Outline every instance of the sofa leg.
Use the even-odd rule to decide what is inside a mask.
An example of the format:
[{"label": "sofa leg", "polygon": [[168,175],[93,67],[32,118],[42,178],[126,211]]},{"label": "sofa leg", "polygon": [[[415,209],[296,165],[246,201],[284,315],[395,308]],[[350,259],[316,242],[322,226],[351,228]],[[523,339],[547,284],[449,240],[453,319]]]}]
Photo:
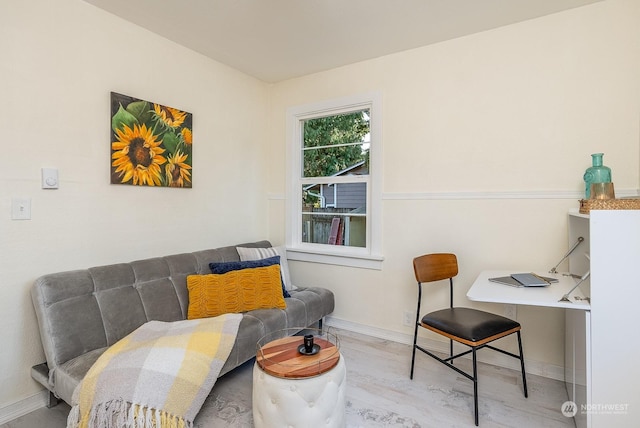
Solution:
[{"label": "sofa leg", "polygon": [[323,327],[323,318],[320,318],[319,322],[318,320],[318,329],[322,331]]},{"label": "sofa leg", "polygon": [[49,391],[49,395],[48,399],[47,408],[51,408],[56,406],[59,404],[60,400],[59,398],[55,396],[55,394],[51,391]]}]

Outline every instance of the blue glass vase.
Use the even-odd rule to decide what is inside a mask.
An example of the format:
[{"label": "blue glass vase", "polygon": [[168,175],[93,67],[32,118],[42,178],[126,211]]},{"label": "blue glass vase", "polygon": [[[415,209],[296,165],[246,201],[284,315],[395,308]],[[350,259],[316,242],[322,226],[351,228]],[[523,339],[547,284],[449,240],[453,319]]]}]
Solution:
[{"label": "blue glass vase", "polygon": [[591,183],[607,183],[611,182],[611,169],[608,167],[603,165],[603,153],[596,153],[591,155],[592,157],[592,167],[587,168],[583,177],[585,184],[585,200],[590,198]]}]

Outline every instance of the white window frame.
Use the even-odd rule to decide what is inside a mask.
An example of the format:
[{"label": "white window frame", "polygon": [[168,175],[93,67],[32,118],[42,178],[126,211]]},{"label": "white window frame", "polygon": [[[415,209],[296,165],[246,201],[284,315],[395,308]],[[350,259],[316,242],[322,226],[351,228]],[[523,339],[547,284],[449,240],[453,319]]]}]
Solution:
[{"label": "white window frame", "polygon": [[[382,164],[381,160],[382,150],[382,101],[380,93],[375,92],[292,107],[287,110],[286,124],[287,134],[287,180],[286,203],[286,242],[288,259],[373,269],[382,269],[382,192],[381,188],[382,178]],[[367,217],[366,248],[302,242],[302,209],[301,205],[303,181],[302,174],[302,122],[307,119],[352,112],[369,109],[370,124],[369,175],[360,177],[360,179],[367,182]],[[340,182],[341,178],[335,177],[335,182]]]}]

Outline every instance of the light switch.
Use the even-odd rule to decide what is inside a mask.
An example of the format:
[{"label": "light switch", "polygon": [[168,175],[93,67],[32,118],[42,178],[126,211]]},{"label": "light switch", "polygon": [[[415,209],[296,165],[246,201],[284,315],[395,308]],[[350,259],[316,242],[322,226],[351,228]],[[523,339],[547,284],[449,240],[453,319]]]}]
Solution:
[{"label": "light switch", "polygon": [[42,168],[42,189],[56,189],[59,187],[58,172],[57,168]]},{"label": "light switch", "polygon": [[12,220],[31,220],[31,198],[12,198]]}]

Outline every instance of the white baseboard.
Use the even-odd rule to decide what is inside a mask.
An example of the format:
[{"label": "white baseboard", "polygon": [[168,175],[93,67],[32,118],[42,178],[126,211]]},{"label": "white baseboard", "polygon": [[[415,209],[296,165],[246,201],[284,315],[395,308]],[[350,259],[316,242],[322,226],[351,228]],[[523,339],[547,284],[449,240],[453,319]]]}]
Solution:
[{"label": "white baseboard", "polygon": [[[387,330],[327,316],[324,323],[328,326],[382,339],[409,345],[413,345],[413,335]],[[527,373],[557,380],[564,381],[564,367],[525,358],[525,368]],[[478,361],[514,370],[520,371],[519,361],[515,359],[497,352],[482,352],[478,354]],[[449,353],[449,342],[436,340],[420,337],[418,342],[423,346],[436,352]],[[406,356],[410,360],[410,353]]]},{"label": "white baseboard", "polygon": [[0,424],[3,424],[25,415],[31,412],[46,406],[48,402],[48,390],[43,390],[43,391],[12,404],[0,408]]}]

